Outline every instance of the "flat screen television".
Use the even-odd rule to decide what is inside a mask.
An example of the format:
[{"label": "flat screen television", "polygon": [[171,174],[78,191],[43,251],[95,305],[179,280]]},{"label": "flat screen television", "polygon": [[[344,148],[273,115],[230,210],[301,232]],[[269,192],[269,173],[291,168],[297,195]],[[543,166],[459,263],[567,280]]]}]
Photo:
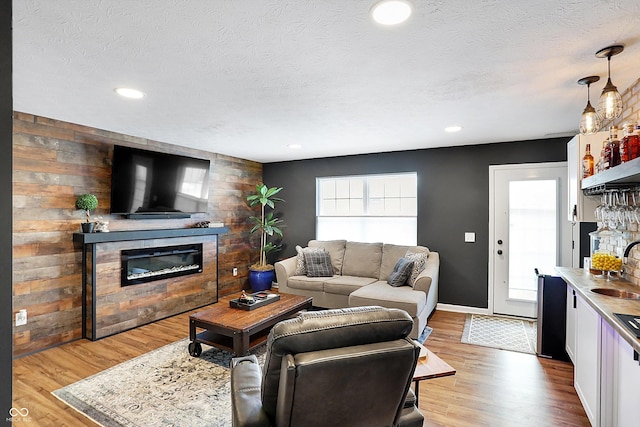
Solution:
[{"label": "flat screen television", "polygon": [[129,218],[185,218],[195,213],[206,213],[208,206],[208,189],[210,169],[210,160],[115,145],[113,154],[111,192],[111,213],[123,215]]}]

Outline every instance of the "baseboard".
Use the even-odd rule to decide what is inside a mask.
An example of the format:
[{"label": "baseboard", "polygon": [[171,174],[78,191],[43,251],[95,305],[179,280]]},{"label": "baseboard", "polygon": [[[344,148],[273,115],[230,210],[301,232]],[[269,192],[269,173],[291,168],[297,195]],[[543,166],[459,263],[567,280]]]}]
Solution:
[{"label": "baseboard", "polygon": [[437,310],[447,311],[452,312],[466,313],[473,314],[479,314],[486,315],[490,314],[488,308],[483,308],[464,306],[448,304],[438,303],[437,306]]}]

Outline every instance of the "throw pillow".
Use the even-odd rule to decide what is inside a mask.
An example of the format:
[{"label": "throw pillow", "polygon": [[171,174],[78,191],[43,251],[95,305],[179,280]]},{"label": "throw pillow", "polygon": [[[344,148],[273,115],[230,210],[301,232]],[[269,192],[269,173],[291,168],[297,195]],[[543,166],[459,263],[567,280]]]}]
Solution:
[{"label": "throw pillow", "polygon": [[315,252],[324,251],[324,249],[319,247],[309,247],[301,248],[298,244],[296,247],[297,256],[296,259],[296,268],[294,274],[295,276],[302,275],[306,275],[307,271],[306,269],[306,265],[304,257],[304,252]]},{"label": "throw pillow", "polygon": [[326,249],[321,251],[303,251],[306,267],[306,273],[307,277],[333,277],[333,269],[330,256]]},{"label": "throw pillow", "polygon": [[389,276],[387,283],[394,287],[403,286],[407,284],[407,280],[410,276],[415,262],[404,257],[399,259],[396,263],[392,272]]},{"label": "throw pillow", "polygon": [[410,276],[408,280],[408,285],[413,287],[418,276],[424,269],[426,264],[427,256],[428,258],[428,253],[416,253],[408,250],[404,257],[414,262],[413,268]]},{"label": "throw pillow", "polygon": [[306,266],[305,268],[303,249],[298,245],[297,244],[295,248],[297,253],[296,262],[296,266],[295,270],[294,275],[306,275]]}]

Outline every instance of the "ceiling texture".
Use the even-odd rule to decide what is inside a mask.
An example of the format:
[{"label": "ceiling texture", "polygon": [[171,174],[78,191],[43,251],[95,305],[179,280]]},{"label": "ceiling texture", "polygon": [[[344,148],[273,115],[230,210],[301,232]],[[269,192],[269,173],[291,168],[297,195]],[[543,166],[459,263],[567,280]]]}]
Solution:
[{"label": "ceiling texture", "polygon": [[[586,88],[575,83],[584,76],[599,75],[602,79],[591,87],[591,102],[595,105],[607,77],[607,60],[595,58],[595,51],[612,44],[624,44],[625,51],[611,59],[612,80],[621,93],[640,77],[640,0],[412,0],[413,14],[405,23],[389,28],[373,22],[369,13],[375,0],[13,0],[13,110],[265,163],[277,161],[555,137],[575,134],[587,97]],[[145,97],[136,101],[119,97],[113,89],[124,86],[143,90]],[[443,132],[450,124],[464,127],[459,133]]]}]

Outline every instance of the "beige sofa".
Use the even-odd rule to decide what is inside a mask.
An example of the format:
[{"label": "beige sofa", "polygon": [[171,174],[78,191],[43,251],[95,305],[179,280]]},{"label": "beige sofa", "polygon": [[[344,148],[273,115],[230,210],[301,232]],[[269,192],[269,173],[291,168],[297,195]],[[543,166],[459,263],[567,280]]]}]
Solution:
[{"label": "beige sofa", "polygon": [[[421,246],[405,246],[389,244],[353,242],[344,240],[324,241],[311,240],[308,244],[308,248],[324,248],[330,255],[334,274],[330,277],[309,277],[301,274],[295,275],[298,264],[298,255],[275,263],[277,281],[280,292],[313,297],[313,306],[327,308],[338,308],[376,305],[391,308],[403,309],[412,317],[414,324],[410,337],[417,338],[427,324],[427,320],[436,308],[438,293],[439,254]],[[389,285],[387,281],[398,260],[409,252],[428,254],[424,268],[417,276],[412,284],[396,287]]]}]

